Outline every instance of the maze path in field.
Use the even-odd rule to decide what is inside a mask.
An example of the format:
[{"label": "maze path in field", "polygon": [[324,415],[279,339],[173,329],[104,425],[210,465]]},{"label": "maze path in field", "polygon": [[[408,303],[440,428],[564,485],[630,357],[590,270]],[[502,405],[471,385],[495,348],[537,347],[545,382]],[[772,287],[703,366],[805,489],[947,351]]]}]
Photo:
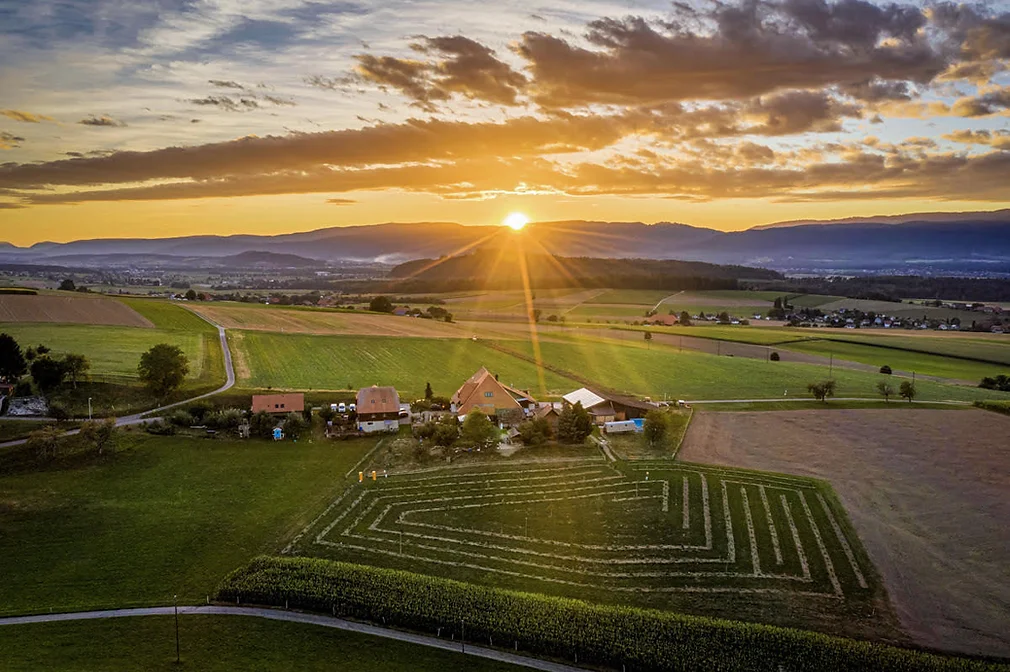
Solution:
[{"label": "maze path in field", "polygon": [[382,564],[411,565],[416,572],[449,573],[455,568],[580,587],[635,592],[789,593],[839,599],[869,588],[857,555],[858,541],[849,538],[817,482],[800,478],[686,464],[637,463],[618,469],[598,464],[461,470],[417,477],[397,476],[351,486],[284,550],[289,552]]}]

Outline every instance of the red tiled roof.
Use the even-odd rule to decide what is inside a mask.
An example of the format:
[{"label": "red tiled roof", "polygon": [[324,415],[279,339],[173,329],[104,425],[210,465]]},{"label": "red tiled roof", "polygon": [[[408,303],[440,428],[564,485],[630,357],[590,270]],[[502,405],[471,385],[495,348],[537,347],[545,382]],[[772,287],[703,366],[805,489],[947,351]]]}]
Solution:
[{"label": "red tiled roof", "polygon": [[356,409],[357,414],[384,413],[398,413],[400,402],[398,394],[394,387],[386,386],[381,387],[373,385],[374,386],[360,389],[357,394]]}]

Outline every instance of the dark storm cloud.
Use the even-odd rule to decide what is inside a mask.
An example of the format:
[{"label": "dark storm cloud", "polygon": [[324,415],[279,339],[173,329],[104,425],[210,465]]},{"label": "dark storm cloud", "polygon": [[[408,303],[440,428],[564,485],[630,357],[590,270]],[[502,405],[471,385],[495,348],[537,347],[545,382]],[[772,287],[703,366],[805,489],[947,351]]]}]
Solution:
[{"label": "dark storm cloud", "polygon": [[109,116],[105,115],[98,117],[92,115],[77,122],[78,124],[96,127],[125,127],[126,123],[115,119]]}]

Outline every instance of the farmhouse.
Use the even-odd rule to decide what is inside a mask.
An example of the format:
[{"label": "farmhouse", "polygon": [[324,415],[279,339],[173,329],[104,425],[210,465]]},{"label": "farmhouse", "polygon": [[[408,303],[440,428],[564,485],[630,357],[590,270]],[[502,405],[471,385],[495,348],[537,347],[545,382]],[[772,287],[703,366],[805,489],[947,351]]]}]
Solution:
[{"label": "farmhouse", "polygon": [[581,388],[562,396],[564,406],[573,406],[578,402],[588,411],[595,424],[600,425],[610,422],[621,421],[644,417],[647,412],[658,406],[650,402],[640,401],[632,397],[596,392],[587,388]]},{"label": "farmhouse", "polygon": [[395,388],[387,386],[373,386],[360,389],[357,394],[356,407],[358,429],[366,433],[381,432],[395,432],[399,429],[400,402],[398,394]]},{"label": "farmhouse", "polygon": [[502,384],[483,366],[461,386],[451,397],[451,410],[458,415],[465,415],[474,409],[497,418],[499,422],[506,424],[521,421],[528,411],[532,411],[537,402],[527,393]]},{"label": "farmhouse", "polygon": [[274,415],[285,415],[292,412],[300,413],[304,411],[304,393],[288,393],[286,394],[252,395],[252,413],[254,414],[262,411]]}]

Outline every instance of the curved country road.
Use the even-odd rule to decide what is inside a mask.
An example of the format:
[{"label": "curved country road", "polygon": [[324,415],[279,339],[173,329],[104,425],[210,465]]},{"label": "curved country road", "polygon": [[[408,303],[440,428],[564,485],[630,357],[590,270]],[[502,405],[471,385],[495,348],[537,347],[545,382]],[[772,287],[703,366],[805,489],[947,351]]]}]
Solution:
[{"label": "curved country road", "polygon": [[[323,615],[254,607],[212,606],[179,606],[179,615],[228,615],[252,617],[322,626],[460,653],[461,643]],[[174,614],[174,607],[154,607],[40,615],[0,618],[0,626],[69,621],[148,616],[170,616]],[[466,643],[464,654],[548,672],[584,672],[584,668],[580,668]]]},{"label": "curved country road", "polygon": [[[204,399],[228,390],[235,385],[236,379],[231,352],[227,340],[225,328],[215,323],[206,317],[195,311],[190,311],[217,329],[221,348],[223,353],[226,376],[226,382],[220,387],[210,392],[138,413],[126,416],[116,417],[115,422],[116,426],[124,426],[142,423],[150,415],[191,403],[198,400]],[[17,446],[26,443],[28,439],[21,439],[0,443],[0,448]],[[67,437],[76,434],[80,431],[75,429],[66,432]],[[23,418],[27,420],[37,420],[40,418]]]}]

